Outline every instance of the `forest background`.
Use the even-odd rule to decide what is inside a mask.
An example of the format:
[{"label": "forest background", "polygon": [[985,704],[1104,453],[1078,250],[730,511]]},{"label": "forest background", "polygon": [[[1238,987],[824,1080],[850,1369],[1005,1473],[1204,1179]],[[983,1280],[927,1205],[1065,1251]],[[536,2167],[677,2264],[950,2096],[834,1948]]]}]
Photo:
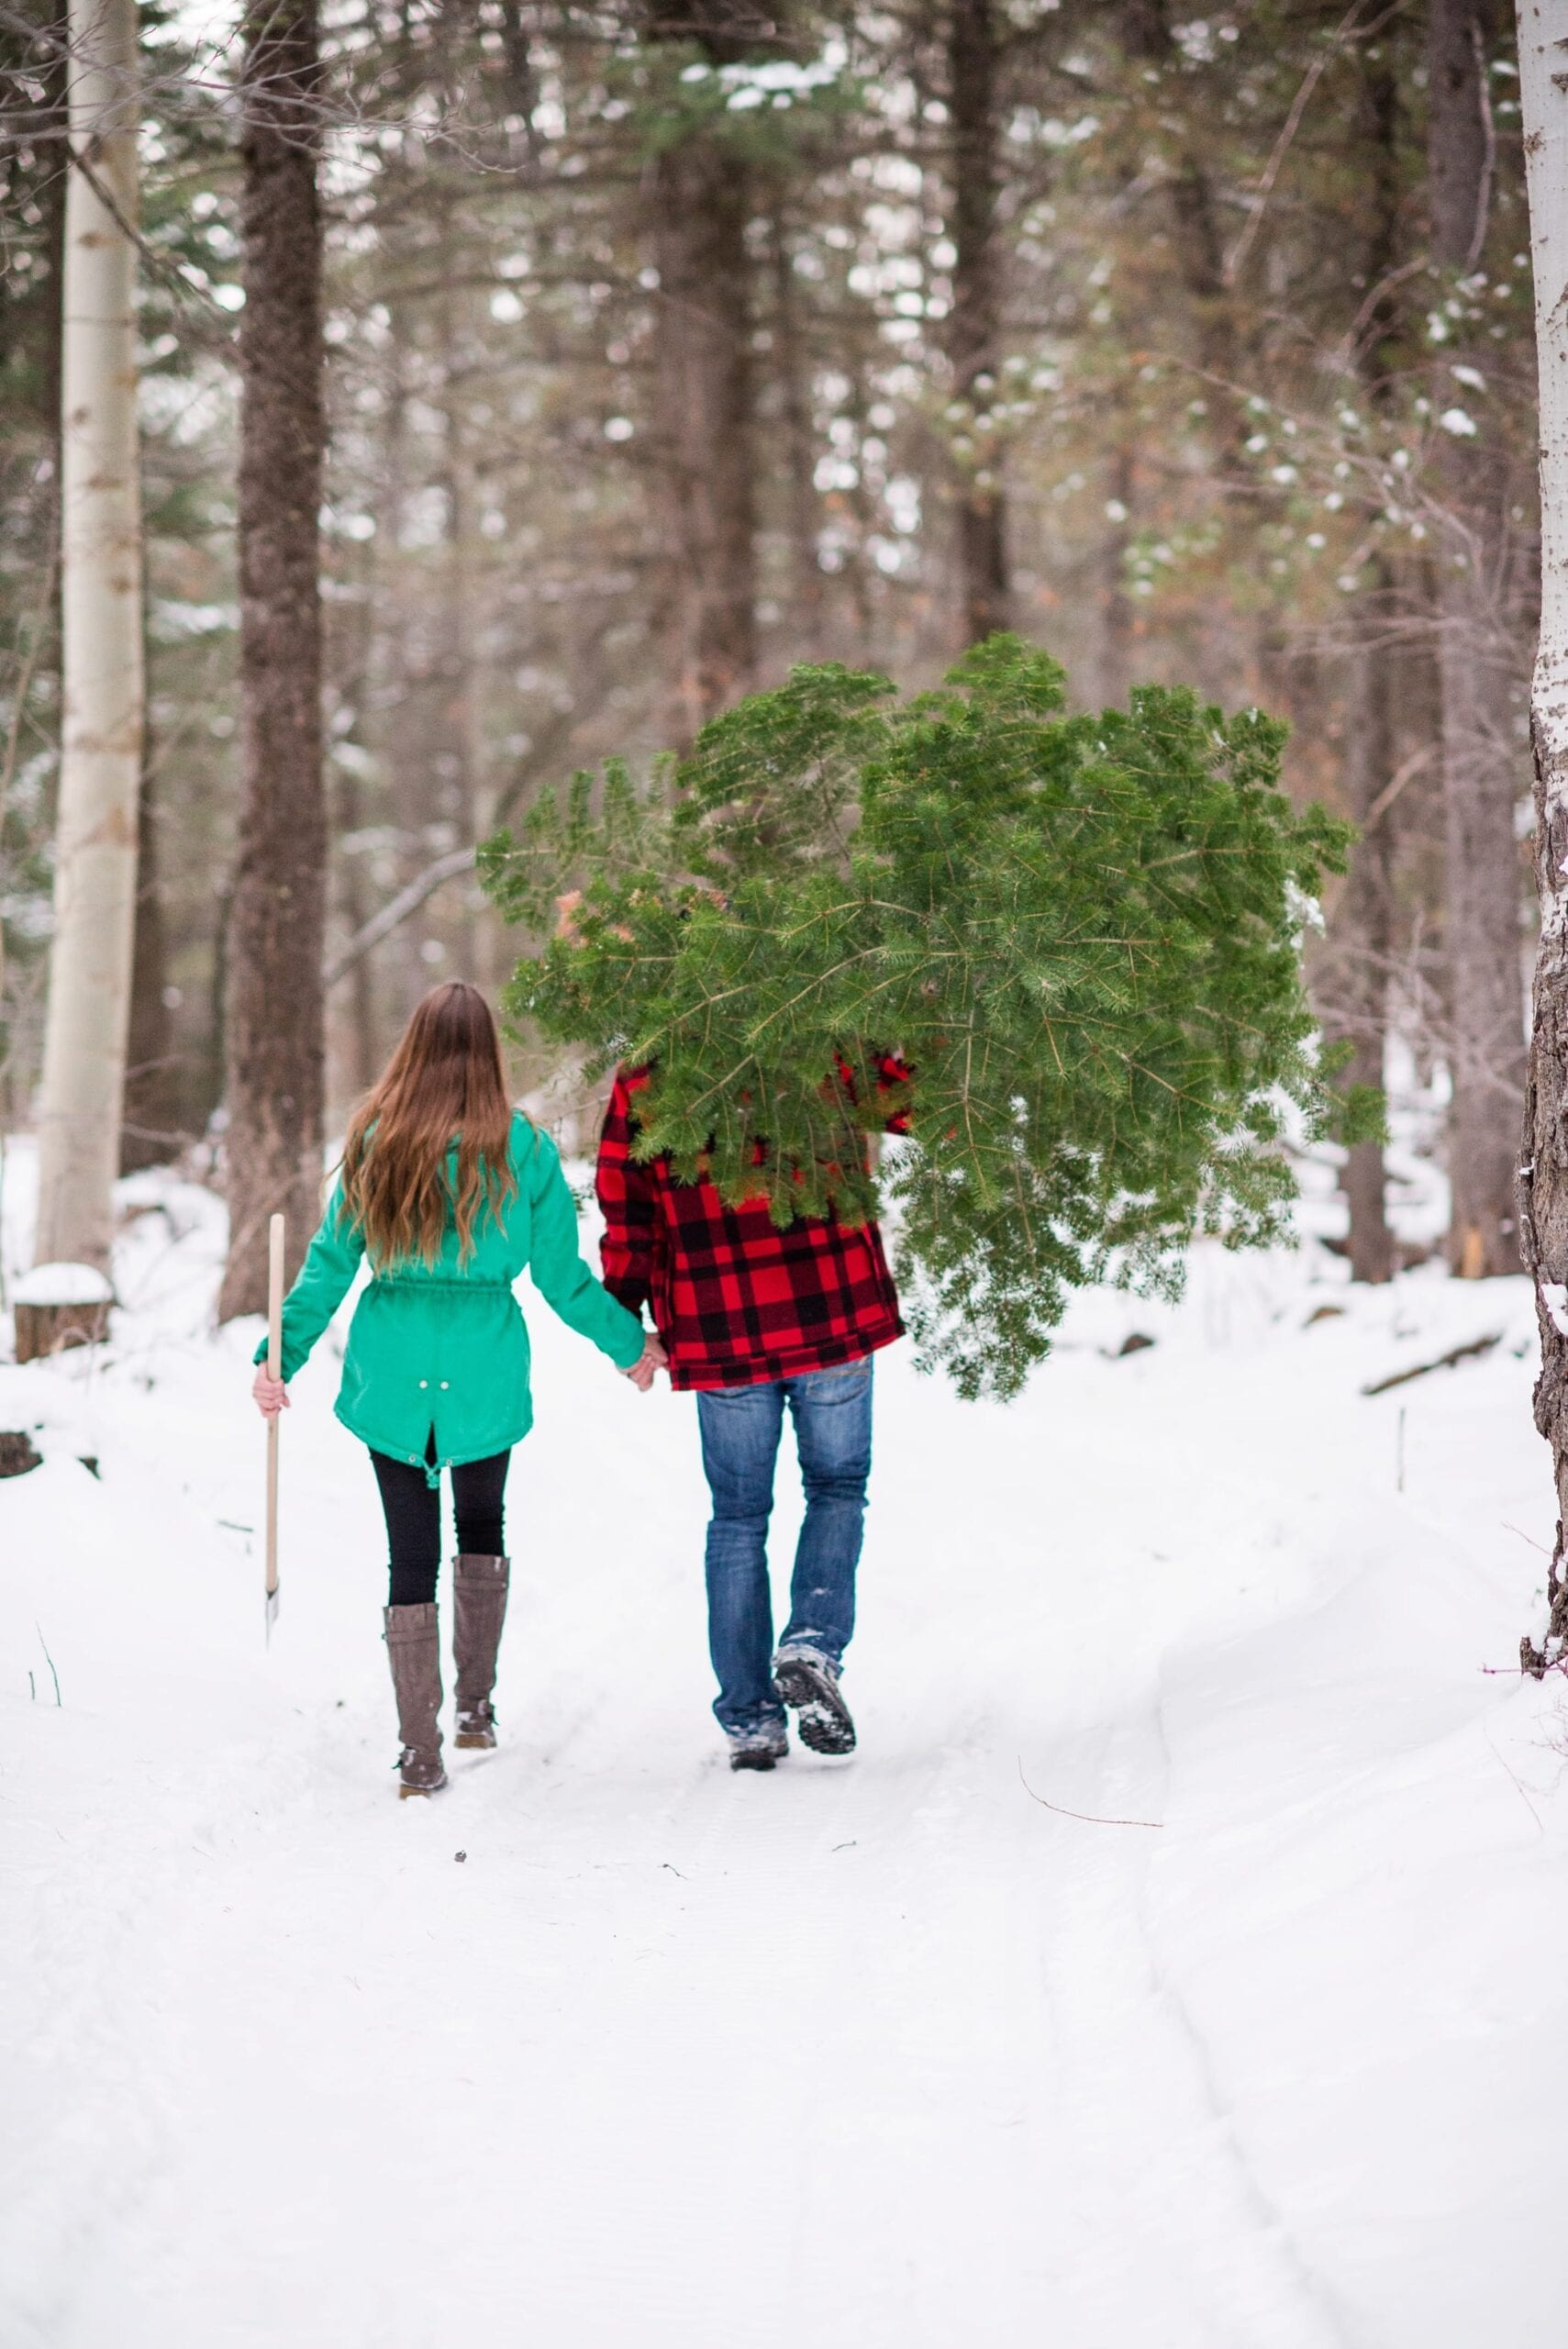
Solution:
[{"label": "forest background", "polygon": [[[326,390],[320,546],[325,937],[301,924],[296,989],[269,979],[268,1019],[311,1029],[325,1000],[325,1130],[333,1130],[431,979],[460,974],[496,993],[517,952],[474,879],[474,846],[575,767],[684,745],[704,718],[801,661],[837,660],[928,685],[976,639],[1012,627],[1064,662],[1073,707],[1124,703],[1134,682],[1168,681],[1289,718],[1288,787],[1357,821],[1361,842],[1310,945],[1309,979],[1325,1031],[1353,1047],[1352,1075],[1420,1106],[1455,1188],[1451,1262],[1462,1274],[1512,1271],[1529,886],[1527,686],[1540,597],[1529,241],[1511,16],[1484,0],[1257,4],[1193,17],[1164,0],[753,9],[743,0],[582,7],[516,0],[140,11],[138,315],[148,686],[123,1164],[186,1156],[219,1174],[247,944],[234,916],[242,810],[269,782],[246,747],[240,652],[241,373],[287,363],[288,286],[247,311],[246,171],[254,172],[258,48],[292,39],[293,139],[319,195],[294,251],[306,313],[318,264]],[[29,1120],[42,1057],[60,742],[60,398],[67,28],[50,0],[0,6],[0,1122]],[[1365,1142],[1344,1168],[1353,1268],[1380,1280],[1398,1266],[1382,1145]],[[523,1050],[516,1080],[581,1133],[592,1116],[571,1067]]]}]

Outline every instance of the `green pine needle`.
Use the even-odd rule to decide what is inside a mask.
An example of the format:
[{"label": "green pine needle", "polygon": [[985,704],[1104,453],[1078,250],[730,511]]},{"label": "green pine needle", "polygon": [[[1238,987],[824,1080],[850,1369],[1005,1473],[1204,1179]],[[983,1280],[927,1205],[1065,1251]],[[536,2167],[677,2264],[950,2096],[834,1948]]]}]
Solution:
[{"label": "green pine needle", "polygon": [[[1195,1236],[1262,1246],[1284,1235],[1294,1194],[1284,1130],[1366,1131],[1376,1105],[1334,1096],[1300,979],[1300,924],[1325,870],[1342,871],[1351,833],[1316,807],[1297,815],[1278,786],[1284,728],[1253,710],[1228,718],[1183,688],[1140,687],[1127,710],[1068,718],[1058,664],[1013,636],[995,636],[966,655],[940,691],[900,704],[886,679],[832,666],[796,669],[778,691],[752,696],[704,729],[688,758],[639,791],[618,763],[534,807],[517,841],[503,833],[482,852],[482,876],[501,912],[550,941],[522,960],[504,998],[507,1017],[588,1052],[592,1068],[648,1063],[641,1144],[688,1179],[706,1170],[731,1201],[762,1193],[780,1224],[798,1214],[889,1215],[906,1308],[925,1366],[944,1365],[963,1395],[1013,1395],[1046,1353],[1072,1289],[1108,1278],[1172,1294]],[[905,1108],[911,1132],[869,1171],[866,1136]],[[878,1058],[896,1052],[915,1074],[907,1089],[878,1091]]]}]

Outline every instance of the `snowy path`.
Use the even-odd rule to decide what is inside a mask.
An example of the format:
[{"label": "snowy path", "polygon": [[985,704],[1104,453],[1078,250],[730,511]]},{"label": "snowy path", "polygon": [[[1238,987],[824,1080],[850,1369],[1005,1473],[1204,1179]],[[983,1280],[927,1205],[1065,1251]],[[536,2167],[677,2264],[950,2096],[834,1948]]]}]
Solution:
[{"label": "snowy path", "polygon": [[[428,1807],[393,1800],[373,1493],[361,1452],[327,1416],[336,1365],[311,1366],[286,1431],[284,1617],[266,1654],[249,1538],[261,1445],[243,1400],[242,1333],[200,1337],[201,1206],[179,1248],[136,1238],[125,1286],[143,1297],[107,1373],[0,1370],[0,1426],[41,1423],[45,1468],[0,1486],[6,2134],[0,2153],[0,2342],[6,2349],[430,2349],[469,2337],[554,2349],[777,2349],[806,2337],[828,2349],[1536,2349],[1560,2337],[1534,2219],[1554,2117],[1531,2072],[1568,1912],[1553,1696],[1479,1675],[1517,1637],[1540,1564],[1506,1521],[1540,1539],[1550,1495],[1526,1408],[1529,1364],[1510,1354],[1407,1390],[1407,1493],[1394,1494],[1395,1408],[1359,1397],[1362,1377],[1487,1317],[1528,1331],[1520,1292],[1416,1284],[1305,1334],[1307,1265],[1207,1264],[1178,1315],[1091,1299],[1058,1360],[1015,1410],[967,1409],[886,1357],[853,1693],[863,1737],[856,1761],[731,1778],[708,1722],[698,1556],[703,1503],[687,1401],[637,1398],[537,1311],[541,1419],[514,1470],[515,1599],[504,1658],[502,1749],[454,1761],[452,1789]],[[1019,1773],[1053,1802],[1163,1825],[1100,1828],[1051,1816]],[[1099,1352],[1136,1323],[1161,1343],[1123,1363]]]}]

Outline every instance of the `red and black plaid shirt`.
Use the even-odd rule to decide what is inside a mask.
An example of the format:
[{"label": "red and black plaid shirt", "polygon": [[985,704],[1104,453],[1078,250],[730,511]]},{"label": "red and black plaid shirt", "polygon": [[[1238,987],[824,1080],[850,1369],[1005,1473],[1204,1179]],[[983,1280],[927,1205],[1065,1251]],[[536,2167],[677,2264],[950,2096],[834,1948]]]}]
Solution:
[{"label": "red and black plaid shirt", "polygon": [[597,1161],[596,1188],[606,1228],[600,1246],[605,1286],[634,1313],[647,1302],[669,1357],[672,1386],[679,1389],[712,1389],[773,1381],[859,1358],[903,1335],[896,1296],[874,1220],[854,1229],[824,1219],[802,1217],[782,1230],[773,1223],[765,1199],[728,1207],[712,1181],[676,1182],[664,1158],[639,1163],[631,1156],[636,1090],[647,1080],[645,1071],[617,1075],[606,1113]]}]

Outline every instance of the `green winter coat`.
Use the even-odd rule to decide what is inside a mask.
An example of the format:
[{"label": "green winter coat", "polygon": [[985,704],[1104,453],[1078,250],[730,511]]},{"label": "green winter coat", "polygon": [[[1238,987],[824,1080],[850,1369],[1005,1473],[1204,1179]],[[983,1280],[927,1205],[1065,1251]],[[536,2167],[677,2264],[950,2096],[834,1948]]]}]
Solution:
[{"label": "green winter coat", "polygon": [[[455,1219],[450,1219],[437,1264],[417,1260],[373,1275],[360,1297],[350,1326],[336,1414],[348,1428],[375,1451],[427,1467],[428,1482],[438,1484],[441,1467],[492,1456],[523,1439],[532,1424],[529,1340],[512,1286],[525,1268],[554,1312],[626,1370],[638,1361],[645,1344],[641,1323],[608,1295],[581,1259],[576,1210],[553,1143],[518,1113],[513,1120],[509,1154],[517,1189],[496,1217],[483,1206],[475,1219],[473,1252],[460,1265]],[[340,1177],[282,1313],[282,1374],[286,1382],[304,1364],[356,1276],[364,1251],[362,1230],[344,1214]],[[455,1182],[456,1150],[449,1160],[449,1180]],[[432,1430],[435,1464],[426,1460]]]}]

